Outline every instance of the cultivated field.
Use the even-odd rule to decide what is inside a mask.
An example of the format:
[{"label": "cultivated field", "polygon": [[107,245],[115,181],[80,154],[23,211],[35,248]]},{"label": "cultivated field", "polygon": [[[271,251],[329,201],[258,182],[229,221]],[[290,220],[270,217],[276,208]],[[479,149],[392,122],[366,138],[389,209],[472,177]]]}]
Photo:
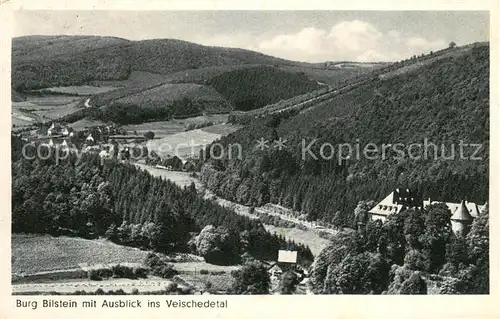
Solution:
[{"label": "cultivated field", "polygon": [[43,95],[41,96],[27,96],[26,101],[16,102],[12,102],[13,120],[13,124],[20,125],[33,124],[36,122],[45,122],[67,115],[80,110],[79,104],[83,98],[77,96],[55,95]]},{"label": "cultivated field", "polygon": [[[188,125],[193,124],[195,125],[204,123],[209,122],[216,124],[222,124],[227,122],[228,114],[215,114],[211,115],[210,114],[206,115],[188,118],[184,119],[174,119],[167,121],[152,122],[133,125],[126,125],[122,127],[130,133],[137,132],[140,136],[149,131],[152,131],[155,135],[156,138],[160,138],[164,137],[168,135],[185,132]],[[220,134],[222,133],[216,132],[211,132],[214,133]],[[209,127],[202,129],[205,131]]]},{"label": "cultivated field", "polygon": [[116,100],[117,102],[137,104],[141,105],[147,103],[163,102],[165,103],[172,102],[179,99],[186,98],[200,100],[223,102],[224,98],[214,89],[208,86],[193,84],[166,84],[159,86],[129,95],[120,99]]},{"label": "cultivated field", "polygon": [[98,86],[83,85],[79,86],[55,87],[47,88],[40,91],[46,92],[50,92],[66,94],[74,95],[79,96],[85,96],[97,94],[106,92],[117,89],[117,87],[111,86]]},{"label": "cultivated field", "polygon": [[143,85],[146,83],[154,85],[154,84],[165,83],[168,81],[167,75],[143,71],[132,71],[128,79],[122,80],[98,80],[92,81],[92,84],[96,86],[103,86],[107,87],[111,86],[116,87],[122,87],[138,85]]},{"label": "cultivated field", "polygon": [[141,263],[143,262],[148,252],[134,248],[117,245],[108,241],[100,240],[88,240],[79,238],[65,237],[54,237],[47,235],[17,234],[12,234],[12,274],[33,274],[42,272],[78,268],[80,264],[85,263],[89,264],[134,262]]},{"label": "cultivated field", "polygon": [[25,112],[18,110],[14,110],[13,109],[11,118],[12,124],[12,125],[17,127],[22,126],[31,125],[39,121],[40,121],[40,117],[35,114],[29,112]]},{"label": "cultivated field", "polygon": [[128,81],[124,86],[115,90],[106,92],[92,96],[90,105],[103,106],[113,103],[120,103],[136,105],[142,108],[161,107],[166,107],[179,100],[186,99],[195,102],[196,105],[209,112],[214,113],[218,113],[229,112],[232,108],[229,102],[218,92],[212,86],[189,83],[185,83],[177,84],[167,83],[163,76],[157,75],[147,78],[142,75],[138,78],[144,78],[144,82],[136,79]]},{"label": "cultivated field", "polygon": [[217,128],[212,128],[212,130],[219,130],[220,133],[211,133],[206,131],[207,128],[201,129],[197,129],[185,132],[169,135],[163,138],[151,140],[147,142],[148,149],[153,150],[161,156],[175,155],[183,159],[191,157],[196,157],[199,155],[199,151],[206,145],[211,143],[218,139],[225,134],[219,134],[222,133],[228,134],[237,130],[240,127],[227,124],[222,124],[217,126]]}]

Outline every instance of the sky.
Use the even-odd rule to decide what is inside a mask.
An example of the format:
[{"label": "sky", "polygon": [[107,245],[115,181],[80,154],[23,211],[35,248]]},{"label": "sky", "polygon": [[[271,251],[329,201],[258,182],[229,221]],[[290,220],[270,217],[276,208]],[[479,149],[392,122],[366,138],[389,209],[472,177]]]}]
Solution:
[{"label": "sky", "polygon": [[291,60],[311,62],[334,61],[357,61],[362,62],[395,61],[407,58],[415,54],[426,53],[444,48],[452,41],[459,45],[489,40],[489,13],[485,11],[135,11],[61,11],[18,11],[15,15],[14,36],[35,35],[91,35],[114,36],[132,40],[163,38],[174,38],[206,45],[243,48]]}]

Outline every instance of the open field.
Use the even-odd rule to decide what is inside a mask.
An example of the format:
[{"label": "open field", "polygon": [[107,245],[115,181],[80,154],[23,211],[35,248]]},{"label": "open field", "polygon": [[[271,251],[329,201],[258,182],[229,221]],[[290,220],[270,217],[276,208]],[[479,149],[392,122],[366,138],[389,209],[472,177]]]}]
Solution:
[{"label": "open field", "polygon": [[[80,110],[79,104],[83,98],[77,96],[55,95],[45,95],[43,96],[27,96],[25,101],[17,102],[12,102],[13,118],[13,124],[20,125],[24,125],[21,123],[16,123],[17,120],[22,119],[17,115],[21,112],[26,116],[32,119],[30,124],[37,122],[44,122],[64,116]],[[15,117],[16,121],[14,121]]]},{"label": "open field", "polygon": [[39,283],[13,284],[12,287],[13,294],[23,294],[50,293],[54,292],[63,293],[71,293],[77,291],[83,290],[87,292],[93,292],[100,288],[106,292],[112,290],[122,289],[125,293],[131,293],[135,288],[140,292],[151,292],[164,290],[167,284],[171,283],[171,280],[156,278],[141,279],[135,280],[121,278],[119,279],[110,279],[102,281],[94,281],[82,279],[60,282],[59,281],[48,283]]},{"label": "open field", "polygon": [[39,121],[40,121],[40,117],[30,112],[26,112],[18,110],[13,109],[12,111],[11,122],[12,120],[12,125],[17,127],[22,126],[31,125]]},{"label": "open field", "polygon": [[185,132],[187,127],[191,123],[195,125],[204,123],[209,121],[215,124],[222,124],[227,122],[228,114],[211,114],[206,115],[188,118],[184,119],[174,119],[166,121],[151,122],[133,125],[126,125],[122,127],[130,133],[137,132],[140,136],[149,131],[152,131],[155,135],[156,138],[160,138],[164,137],[168,135]]},{"label": "open field", "polygon": [[225,266],[210,264],[203,261],[198,262],[179,262],[173,263],[175,269],[182,273],[185,272],[194,272],[196,271],[198,275],[200,270],[215,271],[219,272],[222,271],[226,272],[228,275],[232,270],[236,270],[241,266]]},{"label": "open field", "polygon": [[171,171],[164,169],[157,168],[146,165],[145,164],[135,163],[136,166],[140,168],[149,172],[152,176],[159,177],[170,180],[181,187],[188,186],[193,182],[195,183],[197,189],[202,186],[198,179],[191,177],[188,172]]},{"label": "open field", "polygon": [[287,238],[294,240],[295,242],[304,244],[308,245],[314,256],[318,255],[321,250],[328,244],[328,240],[320,237],[315,231],[311,230],[306,230],[306,231],[295,228],[283,228],[265,224],[266,230],[272,233],[282,234]]},{"label": "open field", "polygon": [[214,194],[210,191],[205,189],[205,193],[204,198],[206,199],[210,199],[214,200],[217,204],[223,207],[230,209],[237,214],[247,217],[251,219],[257,219],[260,218],[256,215],[249,213],[250,209],[250,207],[237,203],[227,200],[218,196]]},{"label": "open field", "polygon": [[40,272],[78,268],[80,264],[85,263],[89,264],[131,262],[142,263],[148,252],[134,248],[117,245],[108,241],[100,240],[88,240],[79,238],[65,237],[54,237],[47,235],[17,234],[12,234],[12,274],[34,274]]},{"label": "open field", "polygon": [[48,107],[51,108],[58,106],[66,105],[71,102],[83,99],[77,96],[57,95],[28,95],[26,97],[26,101],[12,103],[17,107],[26,108],[32,108],[33,110],[44,109]]},{"label": "open field", "polygon": [[144,71],[132,71],[128,79],[122,80],[96,80],[91,82],[94,86],[117,87],[123,87],[128,86],[139,85],[142,83],[149,83],[153,84],[166,83],[169,79],[167,75]]},{"label": "open field", "polygon": [[198,100],[204,100],[222,103],[224,102],[224,98],[214,89],[208,86],[195,84],[163,84],[163,85],[141,91],[116,100],[118,102],[137,104],[152,103],[161,102],[167,104],[168,102],[172,102],[179,99],[186,98]]},{"label": "open field", "polygon": [[222,136],[228,135],[236,131],[237,130],[243,126],[227,124],[218,124],[220,125],[215,125],[202,128],[201,130],[204,132],[218,134]]},{"label": "open field", "polygon": [[79,96],[84,96],[102,93],[117,89],[117,87],[111,86],[98,86],[83,85],[79,86],[54,87],[47,88],[40,91],[67,94]]},{"label": "open field", "polygon": [[[151,140],[147,142],[148,149],[153,150],[158,153],[159,156],[175,155],[181,158],[181,159],[189,157],[196,157],[199,155],[199,151],[206,145],[211,143],[220,138],[224,134],[220,134],[207,132],[203,129],[196,129],[190,131],[169,135],[163,138]],[[240,127],[227,124],[222,124],[218,126],[219,132],[228,134],[237,130]]]}]

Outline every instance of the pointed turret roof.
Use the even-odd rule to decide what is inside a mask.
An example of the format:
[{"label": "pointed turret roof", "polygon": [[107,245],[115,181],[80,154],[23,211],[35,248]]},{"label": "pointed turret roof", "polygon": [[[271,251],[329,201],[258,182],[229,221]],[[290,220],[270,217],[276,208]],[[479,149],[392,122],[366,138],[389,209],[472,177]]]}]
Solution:
[{"label": "pointed turret roof", "polygon": [[481,210],[481,214],[482,214],[489,210],[489,205],[487,200],[486,203],[482,206]]},{"label": "pointed turret roof", "polygon": [[462,201],[459,208],[457,209],[456,210],[451,217],[451,220],[464,221],[474,220],[473,219],[473,218],[470,214],[468,208],[467,208],[464,200],[462,200]]}]

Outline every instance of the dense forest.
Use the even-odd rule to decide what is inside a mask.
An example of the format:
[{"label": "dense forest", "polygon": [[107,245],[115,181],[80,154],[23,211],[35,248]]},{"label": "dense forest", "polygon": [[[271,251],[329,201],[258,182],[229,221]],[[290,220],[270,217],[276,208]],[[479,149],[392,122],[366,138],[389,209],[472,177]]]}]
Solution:
[{"label": "dense forest", "polygon": [[210,47],[179,40],[164,39],[133,41],[112,37],[82,36],[27,36],[12,39],[12,87],[19,91],[56,86],[63,86],[84,84],[96,80],[122,80],[128,78],[131,71],[145,71],[154,73],[167,74],[182,70],[216,66],[220,66],[248,64],[273,64],[278,63],[294,65],[297,63],[246,50]]},{"label": "dense forest", "polygon": [[311,278],[315,292],[321,294],[426,294],[430,293],[449,294],[489,294],[489,212],[487,206],[483,209],[479,217],[474,220],[470,232],[465,236],[452,232],[450,221],[451,213],[445,204],[433,204],[422,210],[406,210],[390,216],[387,222],[375,221],[368,221],[367,203],[360,202],[355,211],[356,220],[359,226],[357,231],[343,232],[333,238],[325,249],[317,256],[313,265]]},{"label": "dense forest", "polygon": [[184,99],[177,100],[167,105],[144,107],[129,103],[113,103],[107,106],[100,108],[94,108],[91,110],[83,113],[90,119],[117,123],[122,125],[133,124],[138,124],[150,121],[165,121],[174,118],[182,118],[201,115],[204,108],[202,103],[184,98]]},{"label": "dense forest", "polygon": [[298,249],[301,260],[306,264],[312,262],[312,254],[308,248],[267,232],[260,222],[238,215],[210,201],[202,199],[193,186],[182,189],[169,181],[155,178],[131,165],[119,163],[112,159],[102,161],[97,154],[87,153],[63,155],[57,160],[56,153],[64,150],[39,146],[41,156],[36,155],[36,146],[25,148],[25,156],[21,156],[24,142],[13,135],[12,140],[12,232],[44,233],[92,238],[103,236],[117,243],[166,253],[178,251],[199,253],[212,262],[224,264],[239,262],[240,256],[246,253],[258,259],[276,260],[278,248]]},{"label": "dense forest", "polygon": [[[220,158],[210,158],[208,148],[201,176],[204,183],[218,195],[240,203],[256,206],[271,202],[305,213],[310,220],[335,221],[347,226],[352,225],[354,208],[360,200],[380,200],[397,187],[409,188],[435,200],[459,201],[465,199],[482,204],[487,200],[489,179],[489,45],[481,44],[427,64],[419,68],[384,79],[373,81],[325,102],[320,103],[304,112],[287,112],[253,120],[249,125],[221,139],[225,149],[236,143],[242,146],[244,156],[240,159],[228,159],[228,151]],[[335,148],[333,157],[321,157],[321,147],[326,142],[335,147],[348,142],[353,150],[351,157],[340,158]],[[379,152],[366,157],[361,153],[369,142],[379,146]],[[464,159],[460,158],[459,143],[481,144],[479,151],[475,154],[476,147],[464,147]],[[401,142],[402,148],[389,150],[384,157],[380,153],[380,145],[394,145]],[[425,155],[425,147],[411,149],[411,143],[425,144],[426,140],[437,148],[427,148],[427,159]],[[286,140],[286,148],[280,150],[273,146],[273,141],[280,139]],[[270,147],[260,150],[254,146],[263,137]],[[356,144],[361,149],[360,156],[356,156]],[[323,153],[329,155],[330,148],[325,148]],[[470,159],[474,155],[478,160]]]},{"label": "dense forest", "polygon": [[285,72],[273,67],[263,67],[247,68],[223,73],[207,81],[232,104],[235,110],[248,111],[254,109],[305,93],[319,88],[319,84],[309,79],[305,74]]}]

